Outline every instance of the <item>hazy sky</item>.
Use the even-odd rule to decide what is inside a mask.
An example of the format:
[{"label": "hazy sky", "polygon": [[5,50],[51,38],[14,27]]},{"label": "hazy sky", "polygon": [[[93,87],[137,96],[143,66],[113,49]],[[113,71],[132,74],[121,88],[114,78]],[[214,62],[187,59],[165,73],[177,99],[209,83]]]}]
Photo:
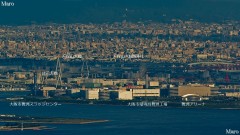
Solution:
[{"label": "hazy sky", "polygon": [[[120,21],[126,18],[122,17],[124,16],[126,7],[128,9],[127,18],[130,21],[148,20],[161,21],[165,19],[176,18],[185,19],[189,19],[191,18],[203,21],[219,21],[229,19],[240,20],[240,0],[13,0],[16,6],[12,7],[6,7],[0,6],[0,24],[17,24],[34,22],[41,23],[51,22],[68,23],[81,22],[85,23],[90,22],[103,22]],[[164,18],[163,15],[167,15]]]}]

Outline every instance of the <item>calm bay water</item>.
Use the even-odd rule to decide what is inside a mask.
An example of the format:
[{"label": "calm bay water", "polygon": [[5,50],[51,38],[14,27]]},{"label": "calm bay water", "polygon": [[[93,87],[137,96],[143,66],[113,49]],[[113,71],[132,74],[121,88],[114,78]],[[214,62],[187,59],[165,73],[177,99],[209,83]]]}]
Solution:
[{"label": "calm bay water", "polygon": [[[0,135],[87,135],[152,135],[226,135],[226,129],[233,129],[240,130],[240,110],[201,109],[167,108],[153,108],[120,106],[98,105],[88,105],[66,104],[55,107],[10,107],[8,102],[0,102],[0,114],[11,114],[36,116],[57,117],[85,118],[90,119],[106,119],[111,121],[104,123],[97,123],[81,125],[48,125],[57,128],[53,130],[33,131],[18,131],[4,132],[0,131]],[[5,18],[0,20],[0,24],[15,25],[29,24],[33,22],[40,23],[56,22],[57,23],[87,23],[92,22],[96,23],[120,21],[126,19],[130,21],[148,20],[161,21],[167,18],[184,18],[188,19],[192,18],[207,21],[221,21],[225,19],[230,19],[239,20],[240,2],[236,0],[231,0],[231,2],[225,2],[228,0],[222,0],[216,4],[215,0],[209,1],[195,1],[191,2],[187,0],[182,1],[174,0],[169,1],[165,0],[149,2],[146,0],[137,1],[117,0],[119,2],[107,0],[103,1],[97,0],[74,0],[70,2],[62,0],[56,4],[56,1],[46,2],[46,0],[42,1],[33,1],[27,0],[19,1],[15,0],[16,7],[10,8],[0,8],[1,13],[0,18]],[[9,93],[5,93],[8,97],[15,96],[15,94]],[[129,16],[126,18],[122,17],[125,13]],[[0,94],[0,98],[7,96]]]},{"label": "calm bay water", "polygon": [[104,123],[96,123],[81,125],[50,125],[48,126],[57,128],[53,130],[31,131],[11,131],[9,132],[5,131],[0,132],[0,135],[33,135],[31,134],[40,135],[97,135],[124,135],[150,135],[148,134],[157,135],[177,135],[175,134],[184,135],[217,135],[226,134],[226,129],[235,129],[240,130],[240,110],[231,110],[209,109],[201,109],[171,108],[155,108],[135,107],[121,106],[99,105],[88,105],[68,104],[64,104],[60,106],[54,107],[10,107],[8,102],[0,102],[0,114],[10,114],[27,115],[36,116],[59,117],[79,118],[96,119],[106,119],[111,121]]}]

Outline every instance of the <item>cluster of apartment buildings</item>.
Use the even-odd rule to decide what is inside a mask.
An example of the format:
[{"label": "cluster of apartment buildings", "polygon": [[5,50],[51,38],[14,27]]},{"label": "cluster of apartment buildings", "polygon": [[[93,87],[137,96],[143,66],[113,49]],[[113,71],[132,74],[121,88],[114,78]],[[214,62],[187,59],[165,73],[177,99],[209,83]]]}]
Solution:
[{"label": "cluster of apartment buildings", "polygon": [[119,59],[124,60],[135,60],[128,57],[120,58],[113,56],[122,56],[137,55],[142,57],[136,58],[139,60],[145,60],[168,61],[172,62],[176,61],[181,62],[195,61],[195,58],[202,59],[225,59],[229,60],[237,58],[240,54],[239,45],[239,34],[240,26],[238,22],[226,22],[221,24],[215,23],[210,24],[190,21],[173,20],[170,24],[149,22],[145,23],[141,22],[137,23],[130,23],[126,22],[109,24],[58,24],[40,25],[18,26],[0,26],[0,49],[5,51],[1,51],[0,56],[2,58],[26,58],[51,59],[55,57],[62,57],[69,53],[80,55],[85,59],[92,60],[106,60],[106,61]]}]

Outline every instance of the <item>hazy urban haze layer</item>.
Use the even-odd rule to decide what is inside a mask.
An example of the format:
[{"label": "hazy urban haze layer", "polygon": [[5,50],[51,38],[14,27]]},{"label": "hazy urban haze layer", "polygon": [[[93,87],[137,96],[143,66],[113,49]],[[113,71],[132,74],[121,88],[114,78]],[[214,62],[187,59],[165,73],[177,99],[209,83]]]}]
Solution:
[{"label": "hazy urban haze layer", "polygon": [[200,21],[209,22],[213,22],[227,20],[236,20],[240,19],[240,14],[239,16],[240,8],[239,10],[240,1],[236,0],[130,0],[84,0],[40,0],[13,0],[15,6],[11,7],[6,7],[0,6],[0,13],[1,11],[0,20],[0,24],[16,25],[17,24],[45,23],[51,22],[60,23],[87,23],[91,22],[96,23],[110,22],[121,21],[124,19],[131,21],[151,20],[156,21],[166,22],[173,18],[184,19],[196,19]]}]

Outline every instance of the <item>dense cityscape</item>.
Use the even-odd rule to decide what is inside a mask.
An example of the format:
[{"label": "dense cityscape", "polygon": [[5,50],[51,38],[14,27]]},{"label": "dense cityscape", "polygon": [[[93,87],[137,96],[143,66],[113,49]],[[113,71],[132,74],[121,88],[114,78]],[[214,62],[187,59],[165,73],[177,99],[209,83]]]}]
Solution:
[{"label": "dense cityscape", "polygon": [[172,23],[158,23],[150,21],[134,23],[124,21],[111,24],[57,24],[14,26],[0,26],[1,37],[0,46],[2,63],[5,63],[1,67],[1,91],[31,90],[32,96],[43,97],[62,97],[63,101],[67,97],[73,100],[95,100],[106,101],[125,100],[138,100],[142,98],[145,100],[172,100],[171,97],[177,98],[182,96],[182,100],[185,100],[184,96],[197,101],[213,99],[217,97],[217,99],[225,97],[224,100],[237,100],[240,95],[239,75],[240,67],[238,58],[240,54],[239,45],[239,33],[240,25],[235,21],[228,21],[221,24],[215,23],[210,24],[197,22],[192,20],[186,21],[172,19]]},{"label": "dense cityscape", "polygon": [[177,135],[240,135],[239,123],[240,97],[240,0],[113,0],[33,0],[12,0],[0,1],[0,122],[0,135],[22,134],[27,135],[86,135]]},{"label": "dense cityscape", "polygon": [[80,53],[90,60],[103,60],[108,61],[114,59],[115,55],[137,54],[142,55],[146,59],[158,61],[177,62],[183,63],[196,61],[196,58],[213,60],[217,59],[232,60],[236,60],[239,56],[238,43],[240,39],[238,38],[240,26],[238,21],[229,21],[222,24],[212,23],[213,24],[202,23],[194,21],[184,21],[172,19],[172,23],[155,23],[150,21],[146,22],[130,23],[124,21],[120,23],[117,22],[112,24],[61,24],[19,26],[0,26],[1,38],[1,42],[0,47],[5,51],[2,51],[0,56],[3,58],[49,58],[63,55],[67,53]]}]

